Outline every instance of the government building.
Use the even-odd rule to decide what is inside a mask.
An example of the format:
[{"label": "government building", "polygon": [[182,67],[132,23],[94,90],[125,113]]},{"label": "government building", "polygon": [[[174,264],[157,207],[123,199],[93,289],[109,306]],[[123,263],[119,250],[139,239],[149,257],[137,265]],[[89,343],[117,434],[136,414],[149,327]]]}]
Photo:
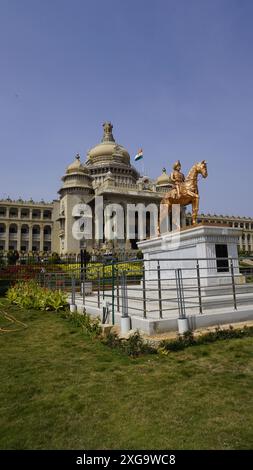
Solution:
[{"label": "government building", "polygon": [[[104,208],[110,204],[120,203],[126,216],[127,205],[141,203],[147,206],[152,203],[159,206],[166,192],[173,187],[170,178],[164,168],[162,174],[154,180],[146,176],[141,176],[131,163],[128,151],[121,145],[116,142],[113,135],[113,125],[107,121],[103,126],[103,136],[101,142],[89,150],[86,161],[82,163],[79,154],[67,168],[62,178],[62,183],[58,191],[59,197],[50,203],[44,202],[24,201],[20,199],[14,201],[9,198],[0,201],[0,252],[6,252],[16,250],[21,253],[33,253],[42,254],[55,252],[61,255],[78,254],[81,248],[85,248],[95,254],[102,251],[106,252],[114,250],[123,253],[131,253],[137,249],[136,238],[123,240],[106,241],[103,237],[97,241],[94,234],[93,239],[79,241],[72,236],[72,225],[81,214],[75,214],[75,205],[86,203],[90,205],[93,215],[95,208],[95,196],[102,196]],[[249,253],[253,253],[253,218],[222,215],[200,214],[198,218],[198,223],[222,224],[232,227],[241,228],[240,244],[238,248]],[[181,219],[182,225],[191,225],[191,215],[182,210]],[[149,215],[147,211],[147,238],[149,235]],[[135,223],[135,231],[137,235],[138,221],[136,218]],[[92,215],[93,233],[95,234],[94,219]]]}]

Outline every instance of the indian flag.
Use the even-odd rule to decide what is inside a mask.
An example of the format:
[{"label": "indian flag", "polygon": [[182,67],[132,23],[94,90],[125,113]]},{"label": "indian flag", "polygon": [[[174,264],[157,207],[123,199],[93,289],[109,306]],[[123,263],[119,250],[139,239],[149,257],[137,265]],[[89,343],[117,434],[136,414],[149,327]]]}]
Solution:
[{"label": "indian flag", "polygon": [[134,160],[137,161],[143,158],[143,153],[142,149],[139,149],[137,154],[135,155]]}]

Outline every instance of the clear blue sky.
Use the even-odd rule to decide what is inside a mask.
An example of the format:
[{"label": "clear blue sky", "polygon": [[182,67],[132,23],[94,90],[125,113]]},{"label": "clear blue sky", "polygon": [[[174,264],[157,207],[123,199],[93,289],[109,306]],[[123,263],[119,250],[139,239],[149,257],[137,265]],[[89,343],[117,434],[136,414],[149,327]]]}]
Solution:
[{"label": "clear blue sky", "polygon": [[101,125],[105,119],[113,121],[115,139],[127,148],[133,157],[139,147],[143,147],[146,172],[154,177],[159,175],[164,165],[169,172],[173,162],[180,158],[185,173],[195,161],[208,160],[209,178],[200,182],[201,211],[228,214],[253,216],[252,196],[253,154],[253,2],[249,0],[105,0],[0,0],[0,198],[7,196],[50,200],[56,198],[62,174],[77,152],[84,158],[88,149],[101,140],[102,132]]}]

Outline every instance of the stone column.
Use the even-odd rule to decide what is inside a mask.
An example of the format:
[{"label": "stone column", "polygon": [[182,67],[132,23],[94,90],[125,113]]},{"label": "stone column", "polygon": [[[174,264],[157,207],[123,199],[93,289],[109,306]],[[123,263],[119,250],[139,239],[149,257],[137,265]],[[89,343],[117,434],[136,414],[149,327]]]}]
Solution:
[{"label": "stone column", "polygon": [[5,226],[6,224],[5,240],[5,251],[8,251],[9,249],[9,227],[10,223],[9,222],[6,222]]},{"label": "stone column", "polygon": [[43,224],[40,224],[40,242],[39,251],[42,252],[43,252],[44,244],[44,228]]},{"label": "stone column", "polygon": [[28,251],[31,252],[32,250],[32,223],[28,224],[29,226],[29,236]]},{"label": "stone column", "polygon": [[248,234],[246,231],[245,236],[245,251],[248,251]]},{"label": "stone column", "polygon": [[[17,225],[17,251],[20,252],[21,250],[21,225],[19,222]],[[20,212],[20,209],[19,210]]]},{"label": "stone column", "polygon": [[242,249],[243,244],[242,235],[242,233],[239,237],[239,241],[240,249]]}]

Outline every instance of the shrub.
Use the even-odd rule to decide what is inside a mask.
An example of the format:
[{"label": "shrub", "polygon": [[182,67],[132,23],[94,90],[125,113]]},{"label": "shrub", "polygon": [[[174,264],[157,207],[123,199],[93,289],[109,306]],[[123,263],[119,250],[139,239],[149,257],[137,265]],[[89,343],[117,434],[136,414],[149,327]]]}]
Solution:
[{"label": "shrub", "polygon": [[12,250],[7,253],[8,264],[11,265],[15,265],[17,261],[19,258],[19,254],[16,250],[12,251]]},{"label": "shrub", "polygon": [[115,331],[110,331],[106,336],[102,338],[102,343],[113,349],[113,348],[117,348],[120,349],[121,345],[121,340],[118,335]]},{"label": "shrub", "polygon": [[131,357],[136,357],[142,354],[147,353],[155,353],[156,351],[149,345],[143,339],[138,330],[131,335],[127,339],[119,337],[116,332],[112,331],[105,337],[102,340],[103,343],[112,348],[118,349],[122,352]]},{"label": "shrub", "polygon": [[100,337],[102,332],[102,329],[100,325],[100,321],[99,318],[91,318],[85,311],[84,314],[75,313],[71,313],[68,311],[64,313],[64,314],[67,319],[76,326],[81,327],[89,336],[96,337]]},{"label": "shrub", "polygon": [[9,288],[6,295],[8,300],[12,303],[17,305],[22,308],[27,309],[58,311],[64,309],[68,306],[67,296],[64,292],[57,290],[51,290],[46,288],[40,287],[37,283],[33,281],[27,282],[20,282]]},{"label": "shrub", "polygon": [[253,336],[253,327],[249,327],[245,326],[240,329],[235,329],[230,325],[229,329],[222,329],[218,327],[213,331],[195,337],[192,332],[188,332],[183,335],[178,335],[178,338],[174,340],[164,340],[160,343],[159,348],[159,353],[165,354],[171,351],[177,351],[182,350],[190,346],[200,345],[205,344],[212,343],[218,340],[224,340],[234,338],[241,338],[245,336]]},{"label": "shrub", "polygon": [[53,252],[51,256],[48,258],[47,263],[50,264],[57,264],[61,262],[61,260],[59,254],[55,252]]},{"label": "shrub", "polygon": [[6,264],[6,262],[3,252],[0,252],[0,267],[4,267]]},{"label": "shrub", "polygon": [[8,280],[4,280],[0,279],[0,297],[5,295],[8,290],[9,286],[10,288],[11,282]]},{"label": "shrub", "polygon": [[143,259],[143,252],[140,250],[138,250],[136,254],[136,257],[139,259]]}]

